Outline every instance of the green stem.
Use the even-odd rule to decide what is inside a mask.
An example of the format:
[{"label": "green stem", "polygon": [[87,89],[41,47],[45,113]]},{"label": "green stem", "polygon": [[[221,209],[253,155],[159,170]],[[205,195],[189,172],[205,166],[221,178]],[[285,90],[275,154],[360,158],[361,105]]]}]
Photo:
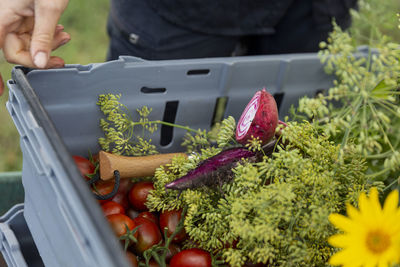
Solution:
[{"label": "green stem", "polygon": [[161,257],[155,252],[153,252],[152,255],[156,262],[158,263],[159,267],[166,267],[166,264],[165,257]]},{"label": "green stem", "polygon": [[138,125],[142,125],[154,123],[160,124],[173,127],[180,128],[186,130],[190,132],[199,132],[199,131],[189,127],[167,122],[159,120],[154,120],[156,121],[139,122],[133,122],[132,126]]},{"label": "green stem", "polygon": [[[387,135],[386,134],[385,130],[383,129],[382,125],[378,119],[377,121],[376,121],[385,139],[383,140],[388,142],[385,142],[388,144],[390,148],[393,152],[395,151]],[[373,114],[378,118],[378,115],[374,106],[370,103],[368,103],[368,105],[370,108]]]},{"label": "green stem", "polygon": [[374,103],[376,103],[383,108],[395,116],[400,118],[400,114],[396,112],[392,109],[385,104],[387,103],[381,103],[385,101],[374,101]]},{"label": "green stem", "polygon": [[174,232],[168,238],[167,233],[167,229],[164,229],[164,233],[165,241],[164,248],[159,258],[160,264],[162,263],[165,264],[160,267],[165,267],[166,257],[166,255],[169,249],[169,246],[175,236],[183,229],[184,225],[184,221],[187,210],[187,207],[185,206],[182,211],[181,216],[181,218],[176,227]]},{"label": "green stem", "polygon": [[387,186],[383,189],[383,192],[386,192],[389,188],[390,190],[390,186],[391,188],[394,184],[398,183],[398,179],[396,179],[393,181]]},{"label": "green stem", "polygon": [[383,159],[388,157],[389,155],[393,153],[392,151],[388,151],[383,153],[371,155],[366,156],[366,159]]},{"label": "green stem", "polygon": [[366,175],[366,178],[369,179],[373,179],[380,176],[381,175],[385,174],[385,173],[389,172],[390,169],[389,168],[385,168],[381,170],[381,171],[373,173],[373,174]]},{"label": "green stem", "polygon": [[347,127],[343,138],[340,146],[338,158],[339,160],[341,159],[344,147],[346,144],[347,143],[351,128],[352,128],[352,125],[356,117],[354,114],[358,112],[359,108],[361,107],[362,101],[360,97],[358,98],[358,102],[356,105],[355,109],[353,110],[353,114],[352,119],[351,119],[349,127]]}]

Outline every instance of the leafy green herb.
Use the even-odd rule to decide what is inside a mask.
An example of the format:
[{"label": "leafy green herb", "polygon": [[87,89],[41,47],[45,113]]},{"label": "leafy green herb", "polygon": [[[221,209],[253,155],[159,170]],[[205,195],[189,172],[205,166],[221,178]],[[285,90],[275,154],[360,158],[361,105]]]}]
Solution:
[{"label": "leafy green herb", "polygon": [[[184,129],[188,131],[187,138],[191,138],[199,142],[195,145],[207,143],[204,139],[205,131],[195,130],[189,127],[166,122],[158,120],[150,121],[148,118],[152,110],[145,106],[136,110],[139,116],[139,120],[135,121],[133,116],[127,107],[120,102],[121,95],[107,94],[99,95],[97,104],[105,116],[105,118],[100,118],[100,126],[105,136],[98,139],[101,148],[105,151],[108,151],[117,154],[137,156],[155,154],[157,153],[156,146],[151,143],[152,141],[150,136],[157,131],[157,125],[160,124]],[[194,137],[189,133],[195,133]],[[141,135],[137,135],[137,133],[141,133]]]},{"label": "leafy green herb", "polygon": [[326,42],[321,43],[322,50],[318,52],[327,72],[336,76],[333,86],[325,96],[321,94],[315,98],[304,97],[299,102],[299,107],[292,118],[300,120],[310,119],[324,131],[331,136],[333,141],[342,145],[339,153],[341,161],[348,145],[355,144],[356,150],[367,158],[369,177],[376,180],[383,180],[388,184],[394,184],[399,177],[400,165],[400,136],[397,131],[400,127],[399,85],[400,69],[400,45],[392,42],[375,28],[371,26],[368,44],[374,48],[368,50],[366,56],[362,56],[357,50],[358,44],[350,34],[341,30],[338,26],[334,24],[334,30]]},{"label": "leafy green herb", "polygon": [[[342,162],[338,160],[339,145],[334,144],[316,125],[305,123],[289,123],[280,136],[286,148],[279,146],[271,158],[265,157],[263,161],[257,163],[243,162],[233,169],[234,175],[233,182],[225,184],[220,188],[201,188],[184,190],[180,195],[173,190],[165,190],[165,184],[176,179],[195,167],[199,161],[216,154],[221,149],[213,148],[204,149],[197,157],[176,159],[170,164],[156,171],[154,189],[148,198],[148,206],[153,210],[159,211],[187,207],[188,211],[184,221],[185,230],[193,241],[202,248],[214,253],[221,253],[231,266],[242,266],[246,261],[278,264],[284,266],[292,266],[306,262],[308,266],[323,266],[333,251],[325,239],[336,231],[330,224],[327,218],[331,212],[344,212],[346,202],[355,203],[359,194],[372,186],[365,174],[366,165],[362,156],[356,153],[355,146],[347,146]],[[235,240],[239,241],[236,248],[229,247]],[[232,127],[233,120],[224,122]],[[381,188],[382,183],[374,183]],[[188,243],[189,248],[194,244]]]}]

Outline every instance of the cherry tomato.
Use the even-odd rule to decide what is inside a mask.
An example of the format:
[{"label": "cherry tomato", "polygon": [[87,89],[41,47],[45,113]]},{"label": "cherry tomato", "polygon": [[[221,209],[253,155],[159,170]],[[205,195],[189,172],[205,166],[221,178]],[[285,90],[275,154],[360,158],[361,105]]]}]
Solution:
[{"label": "cherry tomato", "polygon": [[[121,179],[120,181],[120,185],[116,194],[113,198],[106,200],[99,200],[99,203],[103,204],[109,201],[113,201],[118,203],[122,205],[126,211],[129,207],[128,193],[132,184],[129,180],[130,179]],[[111,193],[114,187],[115,183],[116,182],[112,179],[113,180],[101,181],[103,180],[96,182],[95,187],[98,190],[92,189],[92,190],[95,194],[99,194],[104,195]]]},{"label": "cherry tomato", "polygon": [[158,220],[157,215],[149,211],[145,211],[140,213],[136,216],[139,217],[145,218],[147,219],[157,224],[158,224]]},{"label": "cherry tomato", "polygon": [[207,251],[201,249],[195,248],[191,248],[193,249],[187,249],[180,252],[173,256],[170,262],[170,267],[211,267],[211,265],[212,261],[211,256]]},{"label": "cherry tomato", "polygon": [[99,154],[97,153],[98,154],[93,154],[92,157],[92,161],[96,162],[95,163],[99,162]]},{"label": "cherry tomato", "polygon": [[162,240],[162,236],[157,224],[145,218],[140,217],[136,217],[133,221],[138,226],[139,226],[136,233],[138,234],[137,241],[136,245],[135,243],[134,245],[134,249],[137,253],[141,254],[146,250],[153,246],[153,245],[157,244]]},{"label": "cherry tomato", "polygon": [[[151,267],[159,267],[159,265],[154,259],[150,259],[148,266]],[[145,261],[142,261],[141,264],[141,266],[145,266]],[[166,266],[168,267],[168,265]]]},{"label": "cherry tomato", "polygon": [[112,201],[114,201],[122,205],[125,209],[126,211],[129,207],[129,203],[128,194],[133,184],[130,180],[131,179],[121,179],[120,182],[119,188],[117,193],[112,199]]},{"label": "cherry tomato", "polygon": [[[112,228],[115,234],[119,237],[127,233],[126,225],[130,230],[132,230],[137,226],[135,222],[127,216],[123,214],[112,214],[107,216],[106,217]],[[138,236],[137,232],[135,232],[134,236],[136,237]]]},{"label": "cherry tomato", "polygon": [[109,201],[109,202],[104,203],[101,207],[105,216],[107,216],[113,214],[117,214],[122,213],[120,214],[125,214],[125,210],[123,206],[122,205],[118,203],[113,201]]},{"label": "cherry tomato", "polygon": [[126,254],[128,261],[132,267],[138,267],[138,261],[136,255],[131,252],[127,251]]},{"label": "cherry tomato", "polygon": [[137,216],[138,218],[138,216],[140,212],[139,212],[132,208],[130,208],[126,211],[126,215],[130,217],[131,219],[135,219]]},{"label": "cherry tomato", "polygon": [[90,174],[94,173],[95,169],[95,168],[94,164],[84,157],[76,155],[74,155],[72,156],[81,174],[86,180],[90,180],[90,177],[89,177],[85,175]]},{"label": "cherry tomato", "polygon": [[166,256],[166,263],[169,263],[173,256],[180,252],[181,250],[180,246],[174,243],[170,243]]},{"label": "cherry tomato", "polygon": [[141,211],[147,211],[148,209],[145,204],[147,200],[147,197],[150,191],[154,189],[153,183],[144,181],[142,182],[138,182],[133,185],[129,193],[129,200],[131,204],[136,210]]},{"label": "cherry tomato", "polygon": [[[167,228],[167,235],[168,237],[172,235],[175,231],[178,224],[181,218],[182,210],[173,210],[171,211],[165,211],[160,214],[159,223],[160,229],[163,233],[165,228]],[[173,241],[178,243],[186,239],[187,236],[185,231],[183,227],[180,232],[178,232],[173,239]]]}]

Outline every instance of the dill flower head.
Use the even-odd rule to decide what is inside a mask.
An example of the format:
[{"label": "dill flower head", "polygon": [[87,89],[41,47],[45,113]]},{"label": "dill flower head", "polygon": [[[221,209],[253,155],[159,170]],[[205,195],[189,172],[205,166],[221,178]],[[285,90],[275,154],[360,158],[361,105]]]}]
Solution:
[{"label": "dill flower head", "polygon": [[354,266],[390,266],[396,263],[400,263],[400,209],[398,206],[399,196],[396,190],[390,193],[385,201],[383,208],[381,206],[378,197],[378,192],[376,188],[371,188],[369,199],[363,192],[359,198],[359,210],[349,204],[347,206],[347,211],[348,217],[338,214],[331,214],[329,217],[330,222],[343,231],[343,233],[331,236],[328,241],[331,245],[343,249],[330,258],[329,263],[333,265]]}]

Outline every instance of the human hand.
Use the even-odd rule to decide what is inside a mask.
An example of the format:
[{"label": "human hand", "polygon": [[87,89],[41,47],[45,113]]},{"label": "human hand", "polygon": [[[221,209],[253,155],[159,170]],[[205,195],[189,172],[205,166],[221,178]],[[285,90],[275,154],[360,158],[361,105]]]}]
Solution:
[{"label": "human hand", "polygon": [[[68,4],[68,0],[0,0],[0,47],[3,51],[4,56],[7,61],[14,64],[19,64],[33,68],[51,68],[64,66],[64,61],[62,58],[50,55],[52,51],[65,44],[70,40],[70,35],[64,31],[63,25],[58,25],[58,21]],[[0,96],[4,90],[4,84],[0,73]]]}]

